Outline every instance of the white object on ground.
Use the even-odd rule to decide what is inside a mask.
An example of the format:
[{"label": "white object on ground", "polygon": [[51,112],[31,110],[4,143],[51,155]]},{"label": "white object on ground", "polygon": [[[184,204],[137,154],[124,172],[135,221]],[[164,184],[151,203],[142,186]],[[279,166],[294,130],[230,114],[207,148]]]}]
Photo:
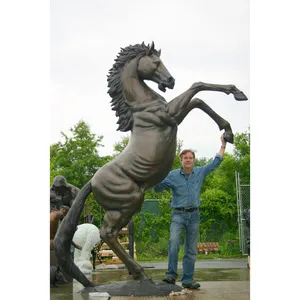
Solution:
[{"label": "white object on ground", "polygon": [[93,224],[86,223],[84,224],[78,225],[74,235],[73,240],[77,245],[82,247],[82,251],[75,248],[74,255],[74,262],[78,267],[84,274],[88,274],[92,273],[93,266],[90,260],[91,256],[91,252],[95,245],[100,244],[100,236],[99,229]]},{"label": "white object on ground", "polygon": [[89,294],[89,298],[91,298],[99,300],[101,299],[102,300],[108,300],[110,299],[110,295],[106,292],[92,292],[90,293]]},{"label": "white object on ground", "polygon": [[182,289],[184,290],[176,292],[172,291],[169,295],[170,296],[178,296],[188,294],[192,292],[186,289]]}]

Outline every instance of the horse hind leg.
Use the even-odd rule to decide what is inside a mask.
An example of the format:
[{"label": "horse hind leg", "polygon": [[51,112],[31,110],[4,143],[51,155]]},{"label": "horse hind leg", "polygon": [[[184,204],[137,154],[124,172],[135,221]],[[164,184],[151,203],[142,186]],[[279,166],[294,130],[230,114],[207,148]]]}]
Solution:
[{"label": "horse hind leg", "polygon": [[122,261],[127,267],[129,272],[132,274],[134,279],[143,281],[150,279],[144,272],[143,268],[131,257],[129,255],[118,241],[117,237],[119,232],[122,228],[128,224],[134,212],[130,213],[128,211],[124,212],[125,211],[108,210],[105,214],[104,219],[104,223],[101,229],[100,234],[101,238],[110,248]]},{"label": "horse hind leg", "polygon": [[224,135],[224,139],[228,142],[233,144],[234,140],[234,136],[229,122],[224,119],[220,116],[209,106],[202,100],[198,98],[193,98],[187,106],[185,110],[180,114],[180,118],[178,120],[178,125],[179,125],[190,111],[195,108],[199,108],[212,118],[217,124],[220,130],[225,130]]}]

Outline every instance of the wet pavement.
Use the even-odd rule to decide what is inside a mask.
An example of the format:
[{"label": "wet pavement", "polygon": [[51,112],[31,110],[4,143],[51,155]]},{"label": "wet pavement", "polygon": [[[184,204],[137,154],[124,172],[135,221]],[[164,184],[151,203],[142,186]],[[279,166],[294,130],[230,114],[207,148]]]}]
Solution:
[{"label": "wet pavement", "polygon": [[[191,291],[185,295],[166,297],[134,297],[141,299],[173,299],[180,300],[187,299],[228,300],[232,299],[239,300],[250,300],[250,271],[247,267],[247,258],[243,259],[224,259],[198,260],[195,265],[195,269],[194,280],[201,283],[201,289],[196,291]],[[88,278],[96,284],[103,284],[118,281],[124,281],[133,279],[123,265],[98,265],[95,270]],[[97,297],[91,297],[78,293],[84,287],[74,279],[73,283],[68,283],[55,288],[50,288],[50,300],[86,300],[97,299]],[[167,262],[139,262],[145,269],[146,274],[154,280],[161,280],[165,275],[167,268]],[[129,299],[129,297],[114,296],[110,298],[113,300]],[[178,266],[179,280],[181,273],[182,265],[180,261]],[[181,285],[180,280],[176,284]]]},{"label": "wet pavement", "polygon": [[[197,260],[195,264],[195,268],[207,269],[214,268],[222,269],[223,268],[231,268],[229,269],[238,268],[243,269],[247,268],[247,258],[237,258],[235,259],[207,259]],[[155,269],[164,269],[166,270],[168,266],[168,261],[163,261],[165,262],[139,262],[140,265],[144,267],[155,267]],[[182,261],[178,262],[178,269],[182,269]]]}]

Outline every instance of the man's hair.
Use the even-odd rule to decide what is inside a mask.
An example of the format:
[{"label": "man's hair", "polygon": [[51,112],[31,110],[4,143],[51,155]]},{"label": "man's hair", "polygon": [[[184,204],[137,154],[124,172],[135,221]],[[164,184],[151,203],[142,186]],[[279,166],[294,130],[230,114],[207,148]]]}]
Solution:
[{"label": "man's hair", "polygon": [[187,149],[183,150],[180,154],[180,159],[182,159],[182,156],[189,152],[192,153],[194,159],[195,159],[195,155],[194,151],[193,151],[189,149]]}]

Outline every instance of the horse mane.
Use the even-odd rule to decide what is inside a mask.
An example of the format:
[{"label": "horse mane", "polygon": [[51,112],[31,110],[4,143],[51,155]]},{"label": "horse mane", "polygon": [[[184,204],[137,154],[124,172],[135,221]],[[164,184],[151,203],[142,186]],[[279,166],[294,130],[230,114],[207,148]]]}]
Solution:
[{"label": "horse mane", "polygon": [[141,44],[131,45],[121,49],[117,57],[113,66],[109,71],[109,75],[107,76],[108,86],[109,87],[108,92],[111,98],[112,98],[111,102],[112,110],[117,112],[115,115],[120,118],[117,123],[120,126],[116,129],[125,132],[131,130],[133,125],[133,119],[132,112],[129,105],[126,102],[126,98],[123,92],[123,89],[121,81],[121,71],[125,64],[129,61],[139,56],[140,57],[153,54],[160,56],[160,54],[154,47],[154,43],[146,45],[145,46],[144,42]]}]

